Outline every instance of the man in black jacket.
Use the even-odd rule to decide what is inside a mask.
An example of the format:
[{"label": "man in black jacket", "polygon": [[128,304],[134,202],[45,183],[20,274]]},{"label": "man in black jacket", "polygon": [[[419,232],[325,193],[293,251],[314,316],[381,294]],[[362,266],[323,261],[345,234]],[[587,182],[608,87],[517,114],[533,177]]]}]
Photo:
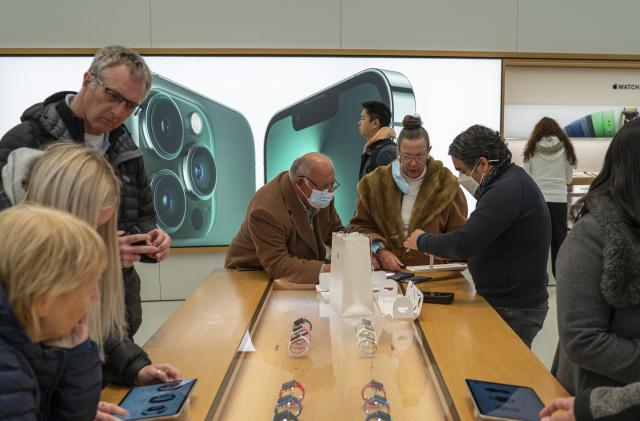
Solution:
[{"label": "man in black jacket", "polygon": [[454,166],[460,173],[460,182],[477,200],[476,207],[465,224],[456,231],[433,236],[418,229],[405,241],[405,247],[420,250],[435,256],[467,261],[476,289],[525,343],[529,347],[542,326],[548,310],[547,273],[547,263],[550,240],[550,217],[542,193],[531,177],[520,167],[511,162],[511,154],[499,133],[482,126],[474,125],[456,137],[448,149]]},{"label": "man in black jacket", "polygon": [[[151,86],[152,75],[143,58],[130,49],[118,46],[104,47],[97,52],[89,69],[83,76],[82,86],[79,92],[59,92],[28,108],[21,117],[22,122],[7,132],[0,141],[0,169],[4,166],[11,151],[21,147],[38,148],[61,139],[71,139],[101,152],[113,166],[122,183],[118,227],[124,234],[118,239],[123,270],[129,341],[107,341],[105,348],[106,359],[104,380],[128,384],[148,382],[150,376],[165,379],[164,366],[154,366],[140,347],[133,343],[132,339],[142,320],[140,297],[140,279],[133,266],[134,261],[160,262],[168,256],[171,239],[166,233],[157,227],[149,182],[144,170],[142,155],[123,123],[130,115],[137,113]],[[0,210],[11,205],[0,185]],[[142,247],[133,244],[140,241],[146,242]]]},{"label": "man in black jacket", "polygon": [[363,108],[358,125],[359,132],[366,142],[361,159],[359,174],[359,179],[372,171],[379,166],[384,166],[389,164],[397,158],[397,147],[394,141],[395,135],[395,131],[389,126],[391,122],[391,113],[389,108],[386,104],[376,101],[362,103]]}]

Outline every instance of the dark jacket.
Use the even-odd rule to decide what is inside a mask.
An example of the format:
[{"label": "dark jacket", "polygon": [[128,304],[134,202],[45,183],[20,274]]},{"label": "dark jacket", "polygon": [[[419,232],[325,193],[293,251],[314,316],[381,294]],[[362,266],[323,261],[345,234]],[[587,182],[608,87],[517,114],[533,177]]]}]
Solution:
[{"label": "dark jacket", "polygon": [[589,212],[575,223],[559,251],[557,262],[557,294],[559,342],[552,370],[562,385],[572,394],[578,393],[582,390],[600,386],[621,386],[640,380],[640,238],[628,227],[613,200],[608,195],[591,199],[588,204]]},{"label": "dark jacket", "polygon": [[135,384],[135,380],[138,372],[144,367],[152,363],[145,351],[138,345],[128,338],[120,340],[109,339],[105,342],[104,347],[105,361],[103,367],[103,385],[113,383],[131,386]]},{"label": "dark jacket", "polygon": [[359,179],[360,179],[378,167],[388,165],[397,158],[397,146],[393,139],[388,138],[386,139],[382,139],[366,147],[366,148],[361,157],[361,161],[359,173]]},{"label": "dark jacket", "polygon": [[88,340],[73,349],[56,349],[43,347],[30,341],[10,305],[3,289],[0,286],[0,420],[66,420],[89,421],[94,419],[100,395],[101,383],[101,374],[98,350],[95,344]]},{"label": "dark jacket", "polygon": [[635,421],[640,420],[640,382],[636,382],[623,387],[599,387],[592,390],[586,390],[577,394],[574,404],[574,414],[577,421]]},{"label": "dark jacket", "polygon": [[550,243],[550,217],[542,194],[536,184],[523,169],[512,163],[508,163],[479,194],[475,209],[463,226],[457,231],[438,235],[422,234],[418,242],[419,249],[438,256],[451,259],[468,259],[468,266],[477,290],[493,307],[533,308],[548,300],[547,283],[547,262]]},{"label": "dark jacket", "polygon": [[[106,157],[113,166],[122,183],[121,194],[121,202],[118,217],[118,229],[131,233],[139,231],[146,233],[156,228],[155,214],[149,182],[145,172],[141,152],[135,144],[125,126],[120,126],[109,133],[110,145],[106,152]],[[74,92],[59,92],[49,97],[42,103],[35,104],[26,110],[21,117],[22,122],[8,131],[0,140],[0,169],[6,164],[8,156],[13,150],[21,147],[38,148],[61,139],[70,139],[84,144],[84,131],[82,119],[75,116],[66,103],[65,97]],[[126,311],[130,337],[134,335],[142,322],[142,311],[140,299],[140,279],[134,268],[123,269]],[[143,351],[130,341],[130,351],[125,358],[129,361],[133,355],[144,354],[144,360],[149,361]],[[0,184],[0,210],[11,205]],[[112,373],[106,377],[129,378],[122,373]],[[154,261],[143,257],[143,261],[152,262]],[[115,360],[107,355],[108,362]]]}]

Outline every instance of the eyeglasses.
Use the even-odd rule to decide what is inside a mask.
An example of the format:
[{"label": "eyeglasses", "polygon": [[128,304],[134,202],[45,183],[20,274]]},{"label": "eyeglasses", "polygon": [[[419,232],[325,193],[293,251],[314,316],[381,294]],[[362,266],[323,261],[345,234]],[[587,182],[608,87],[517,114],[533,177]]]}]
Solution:
[{"label": "eyeglasses", "polygon": [[340,186],[339,182],[336,179],[330,186],[326,186],[322,188],[312,181],[312,180],[305,176],[301,177],[309,181],[315,189],[322,191],[328,191],[332,192],[339,188]]},{"label": "eyeglasses", "polygon": [[142,110],[141,104],[136,103],[127,99],[119,93],[112,89],[107,87],[103,81],[94,73],[91,73],[94,79],[103,89],[106,94],[107,100],[111,103],[116,104],[125,103],[125,109],[134,116],[137,116]]},{"label": "eyeglasses", "polygon": [[423,153],[415,155],[405,154],[401,154],[400,156],[402,161],[408,162],[415,161],[418,163],[422,163],[426,162],[428,155],[426,154],[421,154]]}]

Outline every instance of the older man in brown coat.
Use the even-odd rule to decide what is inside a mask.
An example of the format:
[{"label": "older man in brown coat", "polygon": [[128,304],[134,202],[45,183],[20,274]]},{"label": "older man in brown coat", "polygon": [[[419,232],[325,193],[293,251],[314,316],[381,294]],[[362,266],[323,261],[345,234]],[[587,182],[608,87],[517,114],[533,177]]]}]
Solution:
[{"label": "older man in brown coat", "polygon": [[327,156],[319,153],[308,153],[294,161],[289,171],[280,174],[257,191],[248,207],[247,215],[238,233],[231,242],[225,261],[225,268],[252,269],[265,269],[271,279],[300,284],[313,284],[318,282],[320,272],[330,270],[329,264],[324,263],[327,248],[331,243],[332,233],[344,229],[333,204],[333,192],[337,185],[333,164]]}]

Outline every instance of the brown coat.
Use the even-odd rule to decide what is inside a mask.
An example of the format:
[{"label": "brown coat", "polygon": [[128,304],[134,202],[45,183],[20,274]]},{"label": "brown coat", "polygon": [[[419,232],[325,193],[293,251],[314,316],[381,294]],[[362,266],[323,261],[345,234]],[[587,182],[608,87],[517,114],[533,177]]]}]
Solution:
[{"label": "brown coat", "polygon": [[258,190],[249,204],[246,218],[231,243],[226,256],[225,268],[265,269],[271,279],[282,279],[296,283],[318,283],[319,275],[326,253],[326,246],[330,246],[333,232],[343,230],[342,224],[333,203],[327,208],[319,210],[313,217],[313,229],[301,202],[295,193],[286,171]]},{"label": "brown coat", "polygon": [[[423,265],[429,263],[429,257],[421,252],[413,250],[407,252],[403,246],[405,238],[401,210],[403,194],[396,185],[391,172],[391,164],[376,169],[361,180],[358,185],[359,196],[355,214],[350,224],[352,229],[367,235],[374,241],[380,241],[406,265]],[[429,157],[427,164],[427,170],[412,210],[408,232],[409,236],[416,228],[435,234],[458,230],[467,220],[467,202],[456,177],[439,161]]]}]

